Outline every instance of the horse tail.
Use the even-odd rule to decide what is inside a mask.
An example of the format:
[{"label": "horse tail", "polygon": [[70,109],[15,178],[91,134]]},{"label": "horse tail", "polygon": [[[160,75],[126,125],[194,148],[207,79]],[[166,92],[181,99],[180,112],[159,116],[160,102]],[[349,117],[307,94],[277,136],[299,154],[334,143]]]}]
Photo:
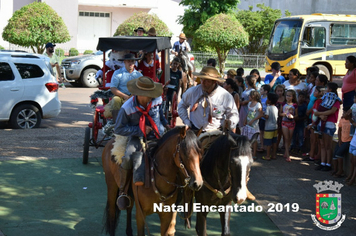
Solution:
[{"label": "horse tail", "polygon": [[[103,219],[105,222],[102,232],[105,229],[106,234],[108,234],[111,236],[115,236],[115,231],[119,223],[120,214],[121,212],[116,204],[117,203],[114,203],[115,209],[114,217],[110,216],[110,208],[112,204],[108,203],[110,202],[108,200],[107,202],[104,213]],[[118,195],[119,191],[118,193],[117,191],[117,197]]]}]

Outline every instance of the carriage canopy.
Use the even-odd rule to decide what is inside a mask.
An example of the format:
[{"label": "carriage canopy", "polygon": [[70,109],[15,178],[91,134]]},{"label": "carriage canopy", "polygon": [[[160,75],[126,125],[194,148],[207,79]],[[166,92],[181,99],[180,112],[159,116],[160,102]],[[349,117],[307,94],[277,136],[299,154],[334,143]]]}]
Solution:
[{"label": "carriage canopy", "polygon": [[152,52],[157,49],[159,51],[171,48],[170,37],[153,37],[131,36],[117,36],[115,37],[106,37],[100,38],[97,46],[97,50],[106,51],[111,49],[119,51],[130,50],[128,51],[137,52],[143,50],[147,52]]}]

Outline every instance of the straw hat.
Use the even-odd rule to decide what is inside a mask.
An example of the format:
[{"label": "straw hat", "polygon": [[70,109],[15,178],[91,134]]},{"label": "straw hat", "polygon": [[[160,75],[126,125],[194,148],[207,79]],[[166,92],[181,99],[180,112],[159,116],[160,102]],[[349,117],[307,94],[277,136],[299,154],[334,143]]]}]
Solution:
[{"label": "straw hat", "polygon": [[229,69],[227,73],[227,75],[234,76],[238,75],[237,74],[235,70],[233,69]]},{"label": "straw hat", "polygon": [[216,68],[211,66],[206,66],[202,68],[202,69],[199,73],[197,72],[193,72],[193,75],[199,77],[197,78],[206,79],[214,80],[220,82],[224,82],[224,79],[222,79],[220,74]]},{"label": "straw hat", "polygon": [[154,98],[161,96],[163,92],[162,84],[154,82],[152,79],[146,76],[142,76],[138,78],[127,82],[127,87],[130,93],[134,95],[143,96]]},{"label": "straw hat", "polygon": [[146,32],[148,33],[146,34],[156,36],[156,31],[154,27],[153,27],[149,29],[150,30]]},{"label": "straw hat", "polygon": [[180,33],[179,38],[185,39],[186,41],[186,35],[184,33]]}]

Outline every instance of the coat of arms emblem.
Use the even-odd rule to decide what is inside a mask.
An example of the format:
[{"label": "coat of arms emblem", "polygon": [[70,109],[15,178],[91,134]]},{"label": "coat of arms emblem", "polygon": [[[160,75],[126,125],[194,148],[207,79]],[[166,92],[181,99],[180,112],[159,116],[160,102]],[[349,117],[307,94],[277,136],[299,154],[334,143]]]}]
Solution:
[{"label": "coat of arms emblem", "polygon": [[[311,215],[312,219],[316,226],[324,230],[329,230],[327,231],[338,229],[344,221],[347,215],[342,215],[341,209],[341,198],[340,189],[344,186],[335,181],[326,181],[326,180],[312,186],[317,189],[316,200],[316,214]],[[330,193],[331,190],[334,193]]]}]

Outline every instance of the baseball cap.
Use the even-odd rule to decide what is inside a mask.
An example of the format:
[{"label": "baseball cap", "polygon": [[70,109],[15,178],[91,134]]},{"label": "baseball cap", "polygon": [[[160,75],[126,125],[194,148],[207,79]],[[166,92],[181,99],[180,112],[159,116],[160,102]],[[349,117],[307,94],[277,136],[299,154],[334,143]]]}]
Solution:
[{"label": "baseball cap", "polygon": [[48,48],[52,47],[52,48],[56,46],[56,45],[49,42],[50,43],[47,43],[45,47]]}]

